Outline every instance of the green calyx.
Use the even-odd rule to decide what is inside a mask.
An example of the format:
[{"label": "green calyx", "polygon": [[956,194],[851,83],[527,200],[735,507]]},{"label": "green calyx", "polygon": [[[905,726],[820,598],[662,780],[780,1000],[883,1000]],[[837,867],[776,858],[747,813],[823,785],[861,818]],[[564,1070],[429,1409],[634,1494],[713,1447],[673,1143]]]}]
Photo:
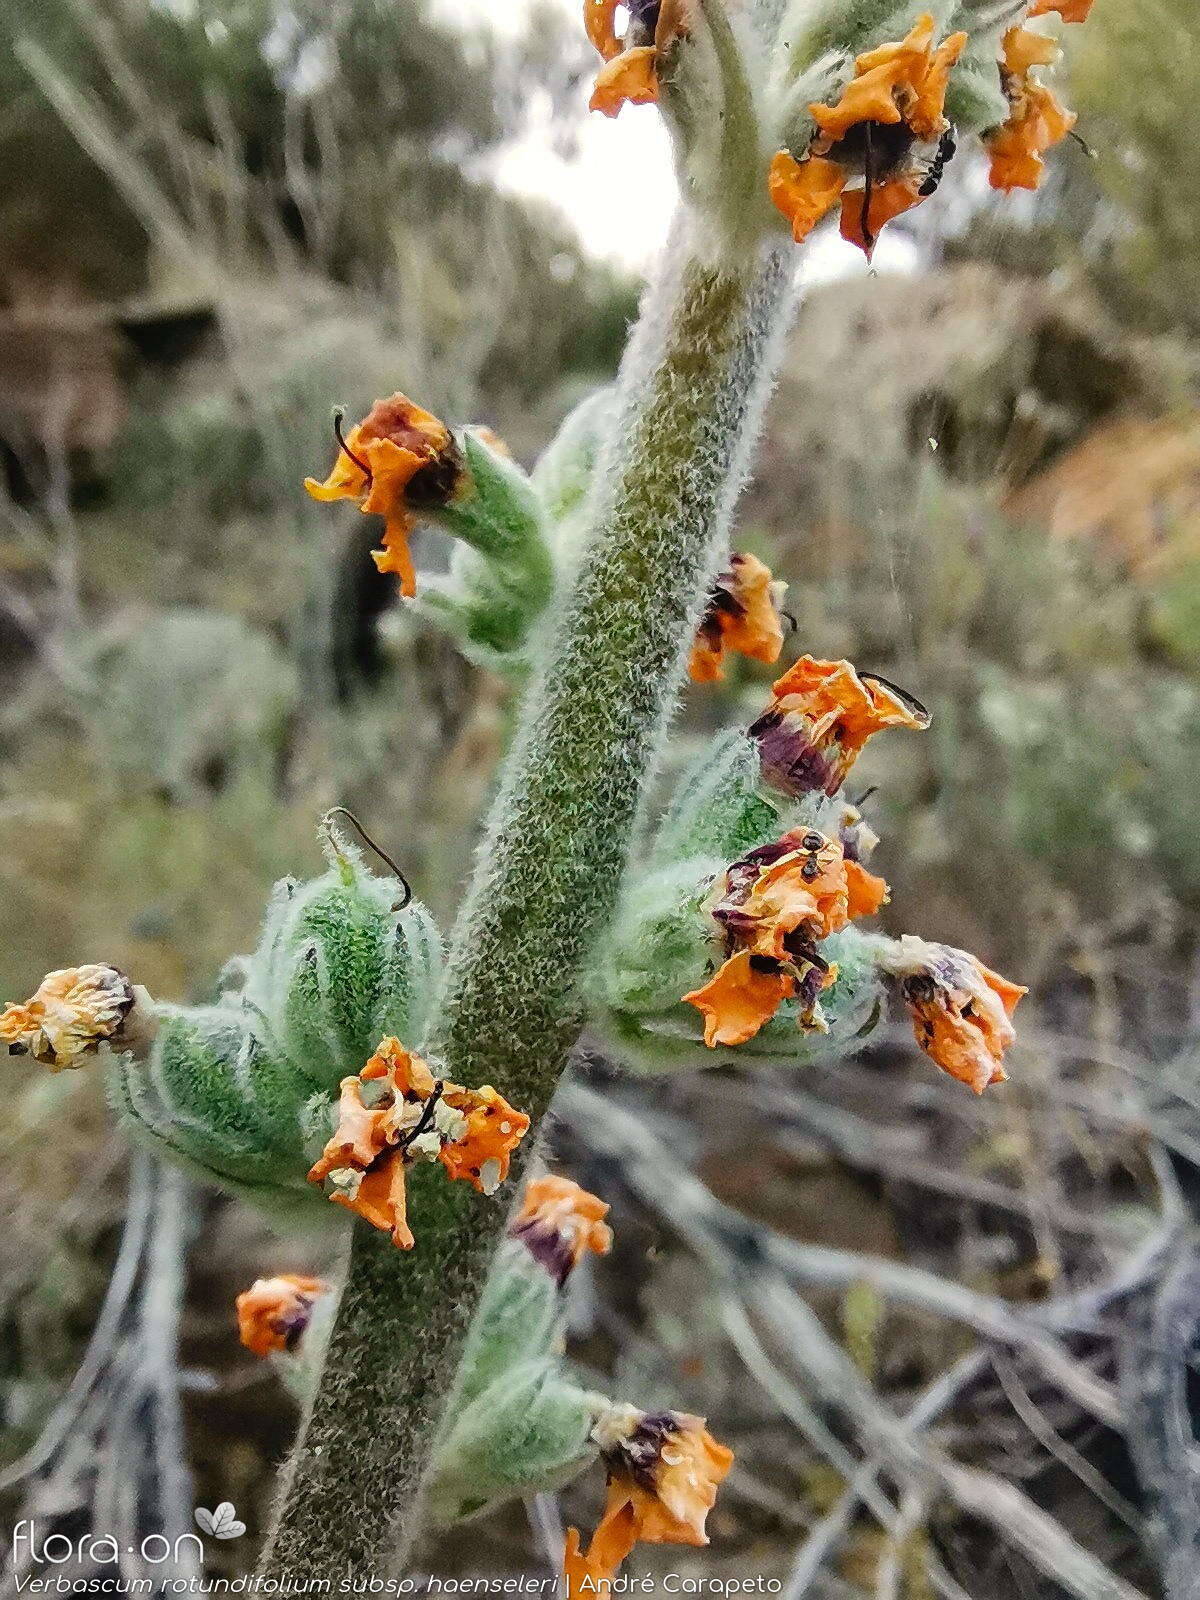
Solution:
[{"label": "green calyx", "polygon": [[533,624],[550,602],[555,582],[555,566],[547,531],[548,521],[539,493],[521,468],[477,431],[467,429],[459,438],[464,468],[460,491],[428,515],[457,539],[448,577],[424,577],[414,606],[419,612],[447,629],[468,659],[497,671],[523,671]]},{"label": "green calyx", "polygon": [[399,881],[370,874],[357,850],[337,839],[327,820],[322,830],[330,870],[307,883],[283,879],[272,892],[258,946],[251,956],[230,965],[218,1004],[209,1007],[158,1007],[159,1028],[145,1060],[118,1055],[109,1063],[108,1088],[113,1105],[131,1134],[212,1179],[273,1207],[302,1206],[330,1214],[319,1189],[305,1181],[313,1153],[313,1130],[332,1101],[342,1077],[359,1072],[382,1037],[419,1038],[438,977],[442,950],[436,928],[424,907],[406,900]]}]

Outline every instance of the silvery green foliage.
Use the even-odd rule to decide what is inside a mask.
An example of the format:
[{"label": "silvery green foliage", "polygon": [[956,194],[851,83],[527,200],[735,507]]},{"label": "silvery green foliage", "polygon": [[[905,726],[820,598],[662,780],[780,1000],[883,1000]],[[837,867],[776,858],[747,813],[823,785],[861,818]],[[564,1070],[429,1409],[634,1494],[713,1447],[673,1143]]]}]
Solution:
[{"label": "silvery green foliage", "polygon": [[[106,762],[121,773],[186,800],[202,792],[204,772],[217,765],[232,778],[271,763],[297,692],[294,669],[268,636],[235,617],[197,608],[178,608],[139,616],[100,632],[92,632],[76,645],[81,676],[86,682],[86,716]],[[161,670],[164,660],[172,664],[171,672]]]},{"label": "silvery green foliage", "polygon": [[610,385],[597,390],[575,405],[562,422],[554,438],[539,458],[531,474],[533,484],[540,496],[557,538],[560,526],[585,507],[592,485],[594,470],[616,408],[616,392]]},{"label": "silvery green foliage", "polygon": [[[509,1499],[561,1486],[587,1467],[597,1455],[589,1436],[603,1398],[579,1388],[564,1371],[562,1361],[562,1292],[521,1243],[508,1239],[501,1245],[482,1300],[471,1325],[442,1437],[431,1464],[428,1488],[430,1516],[442,1526],[479,1513]],[[310,1319],[296,1350],[273,1353],[272,1362],[297,1400],[303,1405],[319,1375],[336,1308],[336,1295],[324,1294],[314,1302]]]},{"label": "silvery green foliage", "polygon": [[527,663],[527,647],[534,622],[548,604],[554,589],[555,571],[541,496],[522,469],[478,432],[468,429],[457,438],[464,465],[462,490],[424,514],[457,538],[448,577],[423,577],[415,608],[450,631],[467,659],[496,670],[522,669]]},{"label": "silvery green foliage", "polygon": [[291,1208],[299,1204],[328,1219],[335,1215],[306,1175],[341,1077],[359,1071],[385,1034],[415,1041],[423,1028],[440,964],[440,939],[426,910],[415,903],[396,910],[400,887],[396,880],[374,877],[351,846],[334,843],[325,829],[330,870],[306,884],[284,879],[272,893],[258,947],[252,956],[229,966],[225,993],[213,1007],[159,1007],[160,1026],[146,1060],[115,1056],[108,1072],[109,1096],[131,1135],[261,1202]]},{"label": "silvery green foliage", "polygon": [[442,1525],[479,1513],[510,1498],[562,1486],[586,1467],[597,1454],[589,1437],[600,1400],[574,1383],[562,1368],[562,1293],[548,1273],[519,1241],[503,1242],[469,1333],[448,1414],[448,1422],[433,1460],[429,1489],[431,1516]]}]

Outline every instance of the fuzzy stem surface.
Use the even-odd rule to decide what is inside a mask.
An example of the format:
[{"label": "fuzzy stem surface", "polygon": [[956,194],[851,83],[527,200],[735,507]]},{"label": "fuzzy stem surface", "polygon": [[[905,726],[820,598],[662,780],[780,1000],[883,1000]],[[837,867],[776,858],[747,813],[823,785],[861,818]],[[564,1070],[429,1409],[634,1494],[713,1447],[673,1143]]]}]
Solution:
[{"label": "fuzzy stem surface", "polygon": [[[790,250],[772,245],[735,266],[707,263],[680,227],[657,283],[649,290],[622,369],[620,417],[597,473],[592,535],[570,592],[559,599],[541,661],[531,683],[452,943],[446,985],[425,1049],[456,1082],[491,1083],[538,1123],[546,1111],[580,1027],[579,973],[614,904],[665,723],[673,711],[708,586],[726,551],[729,523],[774,374],[790,289]],[[419,1240],[413,1253],[397,1252],[386,1236],[356,1225],[346,1284],[322,1375],[284,1478],[281,1504],[262,1570],[271,1577],[363,1577],[407,1556],[419,1527],[419,1485],[523,1163],[516,1161],[510,1181],[492,1201],[423,1167],[412,1172],[410,1211]]]}]

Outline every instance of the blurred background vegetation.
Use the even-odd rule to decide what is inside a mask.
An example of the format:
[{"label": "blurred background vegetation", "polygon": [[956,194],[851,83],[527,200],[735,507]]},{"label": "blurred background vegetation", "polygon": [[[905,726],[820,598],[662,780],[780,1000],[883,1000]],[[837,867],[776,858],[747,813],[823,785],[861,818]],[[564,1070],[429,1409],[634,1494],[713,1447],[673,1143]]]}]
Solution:
[{"label": "blurred background vegetation", "polygon": [[[517,32],[457,27],[419,1],[47,0],[33,12],[9,2],[0,14],[0,897],[0,994],[26,995],[46,969],[77,959],[111,959],[165,998],[205,998],[227,956],[250,946],[270,881],[315,867],[314,818],[333,802],[353,806],[444,920],[452,912],[511,713],[509,692],[404,612],[368,559],[374,528],[307,503],[298,481],[329,458],[329,410],[402,388],[444,416],[492,424],[529,465],[575,399],[614,373],[639,286],[582,251],[568,219],[497,186],[494,159],[539,113],[543,135],[569,154],[589,62],[574,17],[546,0]],[[742,520],[742,539],[789,581],[795,650],[852,658],[914,690],[935,712],[927,738],[876,742],[860,765],[893,894],[889,925],[962,944],[1034,987],[1043,1067],[1083,1038],[1156,1066],[1175,1057],[1195,1025],[1200,844],[1200,128],[1191,109],[1200,51],[1190,0],[1100,0],[1068,63],[1086,149],[1063,146],[1041,194],[997,205],[965,156],[917,219],[911,272],[846,275],[808,291]],[[11,1149],[0,1173],[0,1440],[13,1460],[39,1435],[95,1321],[125,1206],[124,1165],[92,1082],[32,1082],[17,1062],[2,1069]],[[281,1391],[235,1347],[231,1295],[266,1266],[307,1265],[237,1206],[207,1196],[183,1332],[196,1497],[260,1506],[292,1421]],[[730,1105],[745,1098],[721,1076],[671,1092],[708,1141],[703,1171],[716,1190],[798,1236],[889,1254],[904,1249],[906,1206],[875,1168],[868,1184],[832,1135],[773,1167],[767,1194],[739,1164]],[[1139,1109],[1084,1137],[1052,1098],[1053,1150],[1004,1120],[972,1124],[970,1154],[1007,1193],[1051,1186],[1106,1215],[1149,1193]],[[753,1460],[727,1527],[744,1561],[772,1562],[797,1532],[777,1503],[817,1516],[833,1492],[811,1463],[785,1484],[753,1481]],[[1002,1248],[970,1255],[973,1282],[1021,1298],[1095,1267],[1078,1242],[1054,1244],[1021,1213]],[[581,1317],[596,1361],[675,1371],[681,1330],[658,1325],[625,1280]],[[749,667],[687,700],[675,763],[711,728],[759,705],[769,674]],[[873,1369],[916,1360],[902,1330],[881,1356],[872,1309],[854,1301],[829,1312]],[[961,1536],[959,1577],[971,1594],[1011,1593],[1011,1576]],[[954,1270],[981,1227],[978,1194],[952,1203]],[[879,1552],[864,1533],[835,1582],[871,1587]],[[1148,1586],[1132,1537],[1103,1551]],[[656,1236],[632,1194],[626,1218],[637,1248]],[[646,1274],[671,1284],[686,1271],[670,1250]],[[1064,1074],[1100,1070],[1086,1051]]]}]

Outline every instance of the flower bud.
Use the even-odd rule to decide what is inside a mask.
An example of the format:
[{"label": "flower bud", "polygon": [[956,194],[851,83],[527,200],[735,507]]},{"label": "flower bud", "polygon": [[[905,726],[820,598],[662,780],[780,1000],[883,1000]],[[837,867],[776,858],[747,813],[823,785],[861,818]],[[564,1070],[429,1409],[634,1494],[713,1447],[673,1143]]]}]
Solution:
[{"label": "flower bud", "polygon": [[664,865],[702,855],[727,860],[778,835],[788,800],[767,794],[762,784],[759,746],[743,729],[717,734],[679,777],[669,806],[660,823],[653,841],[654,860]]},{"label": "flower bud", "polygon": [[275,1058],[288,1064],[296,1083],[296,1095],[306,1099],[315,1091],[332,1092],[343,1077],[358,1070],[382,1036],[419,1037],[439,978],[441,951],[439,935],[429,913],[416,901],[403,902],[407,891],[394,879],[377,877],[368,870],[359,851],[334,834],[330,818],[321,826],[330,871],[304,884],[286,878],[274,887],[257,949],[245,964],[240,1001]]},{"label": "flower bud", "polygon": [[138,1141],[195,1169],[200,1175],[267,1206],[294,1211],[298,1205],[315,1216],[314,1193],[305,1182],[306,1150],[300,1116],[309,1090],[285,1065],[272,1058],[242,1011],[225,1006],[191,1007],[159,1006],[159,1027],[145,1061],[114,1057],[105,1078],[109,1099],[127,1132]]},{"label": "flower bud", "polygon": [[574,1478],[595,1459],[596,1448],[590,1436],[596,1413],[596,1397],[570,1382],[559,1369],[558,1362],[533,1359],[506,1370],[460,1410],[452,1397],[450,1424],[435,1452],[428,1481],[428,1511],[435,1525],[444,1526],[479,1514],[516,1497],[557,1489]]},{"label": "flower bud", "polygon": [[435,520],[457,539],[448,577],[425,581],[415,609],[446,629],[469,660],[497,671],[525,671],[535,624],[552,597],[556,575],[540,496],[524,473],[480,430],[467,430],[462,436],[463,459],[467,468],[463,491],[441,509]]}]

